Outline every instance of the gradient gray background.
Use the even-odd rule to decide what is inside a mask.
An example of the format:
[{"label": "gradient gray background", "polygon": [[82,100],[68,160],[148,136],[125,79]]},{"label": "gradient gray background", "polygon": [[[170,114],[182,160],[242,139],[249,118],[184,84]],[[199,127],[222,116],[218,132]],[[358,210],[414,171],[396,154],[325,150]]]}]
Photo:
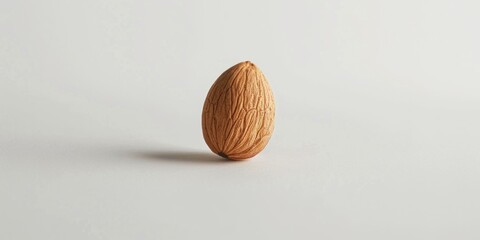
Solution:
[{"label": "gradient gray background", "polygon": [[[275,1],[14,1],[2,0],[0,4],[0,239],[320,239],[480,239],[480,126],[480,42],[478,1],[375,1],[371,0]],[[277,107],[276,130],[266,150],[252,160],[241,162],[224,162],[212,155],[202,138],[200,119],[203,102],[212,83],[227,68],[245,59],[255,62],[268,78],[275,94]]]}]

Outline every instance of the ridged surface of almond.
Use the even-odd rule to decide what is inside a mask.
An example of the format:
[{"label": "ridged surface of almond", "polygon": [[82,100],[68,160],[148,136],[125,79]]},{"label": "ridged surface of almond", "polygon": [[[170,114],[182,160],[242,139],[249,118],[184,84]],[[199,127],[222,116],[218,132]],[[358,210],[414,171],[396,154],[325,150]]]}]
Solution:
[{"label": "ridged surface of almond", "polygon": [[240,160],[253,157],[265,148],[272,134],[274,127],[275,107],[273,95],[270,86],[263,74],[257,66],[250,62],[246,61],[235,65],[222,73],[212,86],[205,101],[202,114],[202,128],[204,139],[211,150],[215,153],[223,157],[234,160]]}]

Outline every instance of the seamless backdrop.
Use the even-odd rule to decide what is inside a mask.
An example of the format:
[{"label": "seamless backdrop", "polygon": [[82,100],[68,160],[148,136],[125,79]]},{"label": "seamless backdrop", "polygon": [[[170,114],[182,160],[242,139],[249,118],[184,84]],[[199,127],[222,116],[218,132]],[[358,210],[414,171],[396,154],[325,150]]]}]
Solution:
[{"label": "seamless backdrop", "polygon": [[[480,239],[480,209],[480,126],[480,62],[479,1],[410,1],[343,0],[297,1],[112,1],[108,0],[64,1],[17,1],[1,0],[0,5],[0,239],[357,239]],[[203,102],[212,83],[227,67],[248,59],[259,66],[268,78],[276,99],[276,127],[270,143],[260,155],[248,161],[227,163],[211,154],[202,137],[200,121]]]}]

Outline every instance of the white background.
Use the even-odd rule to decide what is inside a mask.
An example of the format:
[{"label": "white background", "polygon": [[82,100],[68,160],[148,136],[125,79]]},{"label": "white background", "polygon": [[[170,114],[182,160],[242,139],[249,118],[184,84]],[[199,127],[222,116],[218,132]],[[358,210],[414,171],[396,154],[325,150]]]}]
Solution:
[{"label": "white background", "polygon": [[[480,239],[480,30],[480,3],[476,1],[377,1],[371,0],[273,1],[61,1],[45,0],[17,1],[1,0],[0,5],[0,239],[322,239]],[[256,158],[241,162],[226,162],[211,153],[203,140],[201,130],[201,111],[206,94],[214,80],[230,66],[246,59],[257,63],[269,80],[276,98],[276,128],[268,147]]]}]

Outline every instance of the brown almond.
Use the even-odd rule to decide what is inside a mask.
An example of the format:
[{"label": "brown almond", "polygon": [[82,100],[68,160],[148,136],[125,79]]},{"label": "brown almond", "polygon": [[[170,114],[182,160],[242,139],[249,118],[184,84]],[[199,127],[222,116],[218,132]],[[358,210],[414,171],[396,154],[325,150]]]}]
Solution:
[{"label": "brown almond", "polygon": [[256,155],[265,148],[272,134],[274,127],[275,108],[273,95],[270,87],[264,75],[256,65],[248,61],[237,64],[222,73],[215,82],[210,89],[204,104],[202,115],[202,127],[204,139],[211,150],[222,157],[234,160],[240,160],[250,158]]}]

